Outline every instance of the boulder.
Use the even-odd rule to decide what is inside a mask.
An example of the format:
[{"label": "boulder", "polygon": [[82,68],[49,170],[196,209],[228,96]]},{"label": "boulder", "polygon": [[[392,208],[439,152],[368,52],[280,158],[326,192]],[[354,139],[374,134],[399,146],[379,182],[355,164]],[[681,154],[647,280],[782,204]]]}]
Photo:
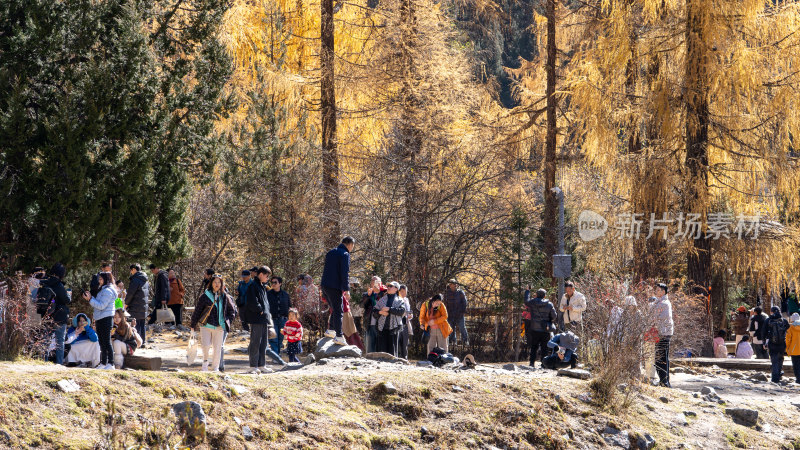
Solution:
[{"label": "boulder", "polygon": [[376,361],[393,363],[410,364],[407,360],[402,358],[396,357],[388,353],[382,352],[372,352],[364,354],[364,358]]},{"label": "boulder", "polygon": [[763,382],[767,382],[769,379],[767,375],[765,373],[761,372],[756,372],[749,378],[753,381]]},{"label": "boulder", "polygon": [[730,416],[735,423],[745,426],[751,427],[757,425],[759,412],[758,411],[744,408],[725,408],[725,413]]},{"label": "boulder", "polygon": [[374,390],[379,393],[390,395],[396,394],[398,390],[390,381],[385,381],[380,383],[375,386]]},{"label": "boulder", "polygon": [[327,358],[347,357],[348,358],[358,358],[362,357],[362,352],[358,347],[350,345],[334,345],[332,338],[323,338],[318,341],[315,349],[313,353],[314,356],[317,361]]},{"label": "boulder", "polygon": [[515,372],[517,371],[517,366],[514,364],[506,364],[502,366],[503,369],[508,371]]},{"label": "boulder", "polygon": [[204,440],[206,431],[206,416],[201,405],[199,403],[191,401],[185,401],[172,405],[173,412],[176,416],[178,424],[178,428],[181,433],[185,433],[189,437]]},{"label": "boulder", "polygon": [[640,435],[637,437],[637,441],[636,445],[639,450],[649,450],[655,447],[656,443],[655,439],[651,434],[645,433],[644,435]]},{"label": "boulder", "polygon": [[685,426],[689,424],[687,418],[684,413],[678,413],[675,418],[675,423],[679,425]]},{"label": "boulder", "polygon": [[585,380],[591,378],[591,374],[588,370],[578,369],[565,368],[558,370],[557,376],[563,376]]},{"label": "boulder", "polygon": [[60,390],[66,393],[70,393],[79,391],[80,387],[74,380],[70,379],[63,379],[59,381],[58,380],[57,385]]},{"label": "boulder", "polygon": [[606,427],[603,433],[603,438],[607,445],[613,448],[617,448],[630,449],[630,441],[628,432],[619,430],[611,427]]},{"label": "boulder", "polygon": [[249,441],[253,439],[254,438],[253,434],[251,430],[248,426],[243,426],[242,429],[242,436],[243,436],[245,440]]},{"label": "boulder", "polygon": [[709,386],[704,386],[703,388],[702,386],[701,393],[703,395],[716,395],[716,391],[713,387]]}]

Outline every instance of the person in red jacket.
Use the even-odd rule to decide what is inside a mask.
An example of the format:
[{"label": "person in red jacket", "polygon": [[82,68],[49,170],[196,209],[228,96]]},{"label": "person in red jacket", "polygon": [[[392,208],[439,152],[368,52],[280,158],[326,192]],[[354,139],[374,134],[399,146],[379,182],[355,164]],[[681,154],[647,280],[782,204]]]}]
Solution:
[{"label": "person in red jacket", "polygon": [[289,362],[300,362],[296,355],[302,353],[302,347],[303,329],[302,324],[298,321],[299,315],[297,308],[290,308],[288,314],[288,320],[285,324],[281,332],[287,339],[287,353],[289,358]]}]

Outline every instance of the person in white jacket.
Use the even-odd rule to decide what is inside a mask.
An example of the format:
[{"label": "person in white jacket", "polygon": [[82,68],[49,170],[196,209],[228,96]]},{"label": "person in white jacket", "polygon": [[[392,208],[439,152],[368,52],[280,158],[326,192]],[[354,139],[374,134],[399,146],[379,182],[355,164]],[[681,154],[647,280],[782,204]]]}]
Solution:
[{"label": "person in white jacket", "polygon": [[570,281],[565,283],[565,293],[562,297],[559,304],[559,310],[561,311],[565,328],[570,330],[577,335],[582,336],[582,314],[585,310],[587,306],[587,301],[585,295],[575,290],[574,284]]},{"label": "person in white jacket", "polygon": [[96,297],[91,297],[90,292],[84,292],[83,296],[90,304],[94,309],[93,318],[100,347],[100,362],[98,368],[107,370],[114,369],[113,350],[111,342],[111,333],[113,322],[113,317],[115,310],[115,301],[118,295],[112,274],[107,272],[98,273],[99,291]]},{"label": "person in white jacket", "polygon": [[654,304],[652,309],[653,313],[652,321],[658,332],[658,339],[655,350],[655,366],[659,379],[659,385],[665,387],[670,388],[669,373],[670,364],[669,360],[670,346],[670,342],[674,332],[674,326],[671,303],[668,297],[668,286],[663,283],[658,283],[655,288],[655,292],[657,299]]}]

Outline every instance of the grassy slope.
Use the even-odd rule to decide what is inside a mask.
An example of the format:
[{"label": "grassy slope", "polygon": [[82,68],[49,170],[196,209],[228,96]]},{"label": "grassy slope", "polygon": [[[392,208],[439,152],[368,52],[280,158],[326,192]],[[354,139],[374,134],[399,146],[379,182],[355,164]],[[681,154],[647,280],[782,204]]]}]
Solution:
[{"label": "grassy slope", "polygon": [[[296,372],[258,376],[230,374],[232,383],[215,374],[82,370],[54,370],[52,365],[28,362],[22,365],[0,364],[3,377],[0,394],[0,444],[15,448],[92,448],[103,441],[100,424],[107,415],[107,403],[115,402],[116,445],[142,443],[156,448],[159,441],[177,443],[170,406],[180,400],[200,401],[208,417],[208,440],[198,448],[381,448],[402,447],[476,448],[486,446],[532,448],[570,448],[577,445],[566,436],[576,436],[580,447],[602,447],[602,438],[596,433],[610,423],[627,431],[652,433],[664,449],[690,440],[683,429],[668,426],[671,416],[693,406],[700,413],[698,401],[685,392],[648,389],[623,416],[619,417],[577,400],[574,395],[587,391],[587,382],[559,377],[414,369],[401,372],[390,366],[374,371],[349,368],[339,365],[317,366],[318,373]],[[721,412],[722,407],[712,407],[714,411],[701,417],[717,430],[705,438],[709,448],[732,446],[779,449],[781,443],[766,441],[762,434],[729,422]],[[66,394],[56,389],[56,381],[72,377],[81,387],[81,392]],[[382,380],[391,380],[399,393],[385,396],[373,388]],[[250,427],[255,437],[247,443],[233,417]],[[245,386],[249,391],[239,395],[230,393],[230,384]],[[424,440],[419,430],[424,425],[433,436],[433,442]],[[672,400],[665,405],[656,398],[666,395]],[[103,432],[109,433],[113,427],[103,426]],[[464,392],[451,391],[457,384]]]}]

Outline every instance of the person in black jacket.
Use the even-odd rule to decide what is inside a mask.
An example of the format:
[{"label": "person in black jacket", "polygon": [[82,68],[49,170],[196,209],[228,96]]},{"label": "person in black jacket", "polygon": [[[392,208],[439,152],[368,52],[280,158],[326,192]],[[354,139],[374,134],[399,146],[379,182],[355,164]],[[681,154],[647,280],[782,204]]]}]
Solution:
[{"label": "person in black jacket", "polygon": [[266,367],[265,354],[282,366],[286,364],[268,345],[268,339],[275,337],[277,333],[274,328],[266,287],[271,272],[268,267],[262,266],[255,271],[256,278],[249,286],[247,292],[247,301],[242,314],[245,321],[250,324],[250,342],[248,350],[249,356],[250,373],[267,373],[272,371]]},{"label": "person in black jacket", "polygon": [[756,359],[768,359],[769,355],[764,343],[766,336],[766,321],[768,317],[763,311],[761,307],[757,307],[753,309],[755,314],[751,317],[750,322],[749,331],[751,332],[753,348],[756,354]]},{"label": "person in black jacket", "polygon": [[56,343],[55,356],[56,364],[63,364],[64,360],[64,344],[69,318],[70,311],[68,306],[71,302],[71,298],[69,297],[62,281],[66,274],[66,269],[64,265],[60,263],[56,263],[51,270],[51,276],[41,282],[38,294],[39,298],[49,297],[55,305],[50,317],[55,324],[54,334]]},{"label": "person in black jacket", "polygon": [[766,331],[766,340],[769,351],[771,363],[771,382],[776,383],[781,381],[783,371],[784,355],[786,351],[786,332],[789,328],[789,324],[787,320],[782,317],[781,310],[776,305],[771,308],[772,313],[765,323]]},{"label": "person in black jacket", "polygon": [[541,362],[548,353],[548,343],[551,338],[551,333],[554,324],[557,318],[557,314],[554,306],[550,301],[545,298],[547,293],[545,289],[538,289],[535,299],[530,299],[530,287],[524,292],[524,302],[530,313],[530,329],[526,329],[526,334],[530,333],[529,337],[530,353],[530,366],[534,367],[537,357],[537,350],[541,350]]},{"label": "person in black jacket", "polygon": [[[216,274],[208,284],[208,289],[196,300],[196,308],[191,318],[191,327],[200,333],[203,358],[202,371],[208,371],[210,362],[212,371],[216,372],[220,371],[220,365],[222,358],[222,349],[226,334],[230,329],[231,323],[238,313],[235,303],[225,288],[224,279]],[[209,359],[209,353],[213,347],[213,359]]]},{"label": "person in black jacket", "polygon": [[289,295],[286,291],[282,289],[282,278],[278,276],[273,276],[270,280],[270,288],[267,293],[273,323],[277,336],[269,340],[270,347],[276,354],[280,354],[283,340],[283,336],[281,332],[288,318],[288,311],[292,307]]},{"label": "person in black jacket", "polygon": [[100,290],[100,284],[99,279],[100,273],[111,273],[111,264],[107,262],[102,262],[100,268],[100,272],[93,275],[90,284],[90,291],[91,297],[97,297]]},{"label": "person in black jacket", "polygon": [[136,329],[143,342],[143,349],[146,342],[146,322],[148,310],[148,303],[150,285],[147,276],[141,272],[141,266],[133,263],[130,267],[130,279],[128,288],[124,303],[127,311],[136,321]]},{"label": "person in black jacket", "polygon": [[348,236],[343,238],[339,246],[329,251],[326,255],[322,278],[320,284],[321,288],[330,308],[330,316],[328,329],[325,333],[326,337],[333,338],[335,345],[347,345],[342,331],[343,309],[344,298],[350,301],[349,273],[350,265],[350,255],[354,247],[354,239]]},{"label": "person in black jacket", "polygon": [[154,264],[150,264],[149,267],[151,272],[154,276],[154,297],[152,301],[152,311],[149,319],[148,324],[154,324],[157,316],[157,309],[166,307],[170,297],[170,286],[168,274],[165,270],[160,269]]}]

